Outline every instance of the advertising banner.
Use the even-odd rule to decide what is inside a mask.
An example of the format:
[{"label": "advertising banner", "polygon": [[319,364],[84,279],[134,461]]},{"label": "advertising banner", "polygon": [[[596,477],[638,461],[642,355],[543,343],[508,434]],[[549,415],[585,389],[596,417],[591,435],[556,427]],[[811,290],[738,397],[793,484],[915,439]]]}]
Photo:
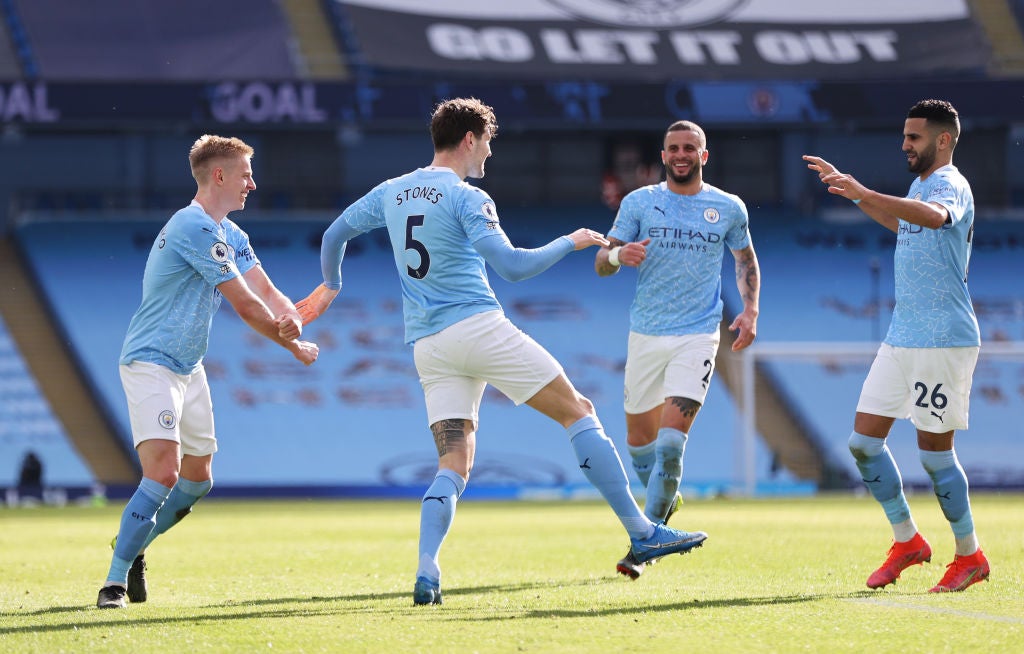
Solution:
[{"label": "advertising banner", "polygon": [[864,0],[854,3],[827,3],[796,0],[520,0],[514,3],[483,3],[472,0],[335,0],[364,60],[374,68],[468,73],[517,78],[556,78],[579,77],[628,80],[857,79],[980,72],[990,60],[990,49],[978,24],[972,20],[967,0]]}]

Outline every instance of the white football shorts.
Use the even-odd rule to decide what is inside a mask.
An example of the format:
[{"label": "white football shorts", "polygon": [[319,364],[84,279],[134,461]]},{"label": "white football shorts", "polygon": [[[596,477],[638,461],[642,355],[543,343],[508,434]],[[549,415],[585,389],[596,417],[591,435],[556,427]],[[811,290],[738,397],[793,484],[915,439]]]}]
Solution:
[{"label": "white football shorts", "polygon": [[968,429],[969,399],[973,375],[979,354],[979,347],[923,348],[901,348],[882,343],[864,382],[857,407],[857,412],[900,419],[910,419],[917,429],[933,433],[943,433],[953,430]]},{"label": "white football shorts", "polygon": [[434,334],[417,340],[414,345],[414,359],[424,392],[429,426],[443,419],[467,419],[478,425],[479,407],[486,384],[490,384],[518,405],[526,402],[563,372],[561,365],[542,347],[508,320],[501,311],[487,311],[469,317]]},{"label": "white football shorts", "polygon": [[720,334],[716,329],[714,333],[676,336],[654,336],[629,332],[624,382],[624,407],[627,414],[639,414],[647,412],[663,403],[669,397],[681,397],[691,399],[703,404],[713,375],[716,357],[720,341]]},{"label": "white football shorts", "polygon": [[134,445],[150,439],[172,440],[180,443],[182,455],[204,456],[217,452],[211,397],[205,370],[201,365],[191,375],[179,375],[163,366],[151,363],[135,361],[127,365],[119,365],[120,375],[127,401]]}]

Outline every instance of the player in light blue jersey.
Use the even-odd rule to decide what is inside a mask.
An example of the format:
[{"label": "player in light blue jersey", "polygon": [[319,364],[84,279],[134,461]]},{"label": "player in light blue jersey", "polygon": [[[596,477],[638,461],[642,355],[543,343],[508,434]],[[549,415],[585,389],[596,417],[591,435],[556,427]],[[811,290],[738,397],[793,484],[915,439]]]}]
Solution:
[{"label": "player in light blue jersey", "polygon": [[[742,200],[703,181],[703,168],[709,157],[704,131],[692,121],[676,121],[666,129],[661,157],[666,171],[666,181],[636,189],[623,198],[608,237],[609,245],[598,250],[594,266],[599,276],[613,276],[622,266],[637,267],[637,286],[631,308],[625,379],[625,403],[628,447],[634,470],[647,489],[645,515],[654,522],[667,521],[677,508],[686,440],[697,414],[704,402],[715,367],[724,308],[721,293],[723,256],[728,249],[736,261],[736,281],[744,307],[728,327],[737,333],[731,347],[734,352],[748,347],[755,338],[759,305],[760,271],[748,228],[748,214]],[[636,580],[646,567],[630,549],[616,567],[620,573]]]},{"label": "player in light blue jersey", "polygon": [[487,193],[463,181],[466,177],[481,178],[497,126],[493,110],[478,100],[461,98],[441,102],[433,113],[430,129],[435,153],[431,165],[382,183],[347,208],[324,233],[321,255],[324,283],[296,305],[306,325],[325,311],[341,289],[341,263],[347,241],[359,234],[383,226],[388,230],[402,287],[407,342],[414,345],[414,358],[424,392],[428,416],[439,459],[438,472],[422,499],[418,566],[413,594],[414,605],[441,604],[439,551],[453,521],[457,502],[466,486],[474,460],[479,405],[486,385],[491,384],[517,404],[527,404],[565,427],[582,472],[607,500],[628,533],[637,556],[646,561],[699,547],[708,536],[702,532],[683,532],[655,524],[644,516],[629,492],[627,477],[613,443],[605,434],[590,401],[575,389],[556,360],[533,340],[513,325],[505,316],[489,284],[485,263],[511,282],[539,274],[572,251],[608,243],[602,235],[583,228],[537,249],[514,248],[503,231],[493,202]]},{"label": "player in light blue jersey", "polygon": [[199,189],[190,205],[176,212],[158,234],[148,257],[143,278],[141,303],[130,323],[120,358],[120,373],[128,404],[133,440],[142,468],[142,481],[124,509],[108,575],[98,595],[98,608],[124,608],[127,600],[142,602],[147,600],[144,551],[152,540],[181,520],[212,487],[212,456],[217,449],[210,393],[202,361],[206,351],[213,317],[224,297],[251,328],[289,350],[300,361],[308,366],[318,357],[317,345],[299,340],[302,322],[292,302],[275,287],[263,269],[244,231],[226,217],[229,212],[243,209],[249,192],[255,189],[250,161],[254,150],[240,139],[204,135],[193,144],[188,159]]},{"label": "player in light blue jersey", "polygon": [[935,494],[955,537],[955,557],[932,592],[960,591],[989,577],[990,567],[976,536],[968,494],[968,479],[954,452],[954,431],[968,428],[969,393],[980,348],[980,332],[966,284],[973,232],[974,202],[969,184],[952,163],[952,155],[960,135],[959,115],[949,102],[925,99],[911,107],[905,122],[903,148],[910,172],[917,174],[905,199],[874,192],[820,157],[803,156],[830,192],[849,199],[874,220],[897,234],[895,253],[895,307],[891,325],[863,384],[849,445],[867,487],[883,507],[894,533],[894,542],[883,565],[868,577],[867,586],[876,589],[895,582],[906,567],[931,560],[931,548],[915,526],[903,491],[901,475],[885,442],[895,420],[909,418],[916,427],[920,461],[932,480]]}]

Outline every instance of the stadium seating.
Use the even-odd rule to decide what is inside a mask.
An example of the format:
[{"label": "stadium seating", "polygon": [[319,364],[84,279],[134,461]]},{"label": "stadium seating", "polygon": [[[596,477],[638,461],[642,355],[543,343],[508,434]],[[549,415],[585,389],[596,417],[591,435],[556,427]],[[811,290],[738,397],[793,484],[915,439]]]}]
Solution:
[{"label": "stadium seating", "polygon": [[[0,488],[16,486],[19,478],[19,468],[26,455],[31,452],[39,458],[43,466],[43,485],[55,487],[89,486],[94,478],[70,443],[62,426],[55,418],[46,399],[41,395],[33,377],[26,367],[2,320],[0,320],[0,463]],[[5,498],[0,497],[0,505]]]},{"label": "stadium seating", "polygon": [[[433,472],[433,451],[425,432],[421,395],[409,349],[403,345],[398,291],[390,252],[376,232],[353,242],[345,261],[345,290],[337,305],[305,334],[322,346],[322,358],[309,370],[296,365],[288,354],[256,336],[225,306],[216,320],[207,365],[213,388],[222,453],[218,455],[218,479],[228,485],[398,485],[420,483]],[[878,343],[891,316],[891,238],[874,225],[767,219],[753,230],[764,278],[758,343],[805,341]],[[127,439],[128,429],[115,365],[124,329],[138,300],[141,271],[157,223],[100,223],[77,221],[56,231],[42,223],[24,226],[18,234],[64,327]],[[593,399],[609,432],[621,446],[625,438],[620,399],[628,305],[634,279],[629,272],[601,281],[594,275],[590,253],[567,257],[545,276],[512,285],[492,275],[497,295],[514,321],[555,353],[583,393]],[[531,484],[582,482],[561,442],[560,431],[543,418],[489,391],[482,412],[480,463],[475,474],[479,483],[512,483],[517,462],[533,461]],[[961,439],[960,457],[976,484],[1020,483],[1019,444],[1005,428],[1024,407],[1021,363],[983,359],[976,374],[971,429]],[[831,453],[856,473],[845,449],[856,401],[870,357],[855,360],[825,356],[819,360],[773,361],[767,364],[784,392]],[[970,283],[986,340],[1004,339],[1020,331],[1020,299],[1005,295],[1002,273],[1019,256],[1024,232],[1016,222],[979,221]],[[326,223],[313,221],[263,222],[254,212],[245,223],[267,271],[290,297],[301,297],[319,281],[317,242]],[[716,382],[687,447],[686,480],[705,489],[738,483],[737,408],[728,390]],[[511,210],[503,216],[515,238],[516,225],[549,224],[544,230],[523,229],[522,245],[540,245],[556,227],[586,215],[562,212],[548,218]],[[923,481],[910,425],[898,423],[892,443],[909,482]],[[773,481],[772,456],[759,444],[756,458],[758,482]],[[99,298],[88,291],[98,278],[109,282]],[[737,307],[734,284],[722,285],[729,304]],[[790,483],[784,471],[773,479]]]},{"label": "stadium seating", "polygon": [[[302,368],[288,354],[252,333],[226,305],[216,318],[206,364],[213,392],[221,450],[216,461],[218,485],[270,486],[393,485],[421,484],[433,475],[436,457],[423,416],[422,397],[409,348],[403,344],[399,293],[390,252],[375,232],[354,242],[346,255],[344,294],[330,312],[308,328],[305,336],[321,344],[321,358],[312,368]],[[125,328],[137,304],[146,253],[160,223],[72,222],[55,229],[42,221],[21,227],[18,237],[86,370],[128,439],[127,419],[115,363]],[[593,272],[592,253],[581,253],[564,260],[545,276],[512,285],[492,276],[496,292],[512,319],[559,358],[581,391],[594,401],[604,424],[620,447],[624,445],[624,420],[621,407],[621,379],[632,277],[627,274],[600,281]],[[562,430],[526,407],[514,408],[509,401],[489,389],[482,409],[478,463],[474,471],[475,485],[571,486],[586,483],[574,463]],[[265,268],[282,290],[297,299],[319,283],[318,239],[326,224],[315,222],[264,223],[255,212],[243,219]],[[735,408],[727,389],[715,384],[688,445],[686,481],[699,493],[717,493],[737,485]],[[760,445],[757,453],[759,481],[767,486],[793,483],[793,477],[772,468],[770,454]],[[104,280],[104,293],[93,293],[97,278]]]},{"label": "stadium seating", "polygon": [[57,0],[14,0],[4,13],[17,17],[24,30],[38,76],[49,81],[115,80],[128,81],[170,81],[218,79],[293,79],[299,76],[289,49],[290,33],[279,4],[270,0],[248,0],[242,12],[232,4],[182,0],[172,3],[139,3],[127,1],[92,3],[68,3]]}]

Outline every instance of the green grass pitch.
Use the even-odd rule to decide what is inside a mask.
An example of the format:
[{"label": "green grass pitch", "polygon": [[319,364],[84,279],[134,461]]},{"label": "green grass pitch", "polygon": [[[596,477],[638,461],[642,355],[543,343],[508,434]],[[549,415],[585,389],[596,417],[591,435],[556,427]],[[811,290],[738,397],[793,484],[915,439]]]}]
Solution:
[{"label": "green grass pitch", "polygon": [[609,509],[599,502],[503,503],[464,500],[442,552],[444,605],[414,607],[410,598],[417,558],[418,501],[223,501],[213,493],[185,520],[155,542],[148,553],[149,602],[103,612],[93,606],[106,572],[121,507],[0,509],[0,652],[389,652],[556,652],[717,653],[856,652],[861,653],[1024,652],[1024,495],[975,493],[972,503],[980,540],[992,564],[992,578],[961,593],[928,594],[953,556],[953,537],[932,495],[911,497],[915,519],[935,550],[932,563],[907,569],[897,584],[876,592],[865,588],[866,577],[884,558],[892,537],[880,507],[869,497],[842,496],[790,499],[687,500],[672,525],[710,533],[704,548],[660,561],[635,582],[615,574],[615,562],[625,553],[627,538]]}]

